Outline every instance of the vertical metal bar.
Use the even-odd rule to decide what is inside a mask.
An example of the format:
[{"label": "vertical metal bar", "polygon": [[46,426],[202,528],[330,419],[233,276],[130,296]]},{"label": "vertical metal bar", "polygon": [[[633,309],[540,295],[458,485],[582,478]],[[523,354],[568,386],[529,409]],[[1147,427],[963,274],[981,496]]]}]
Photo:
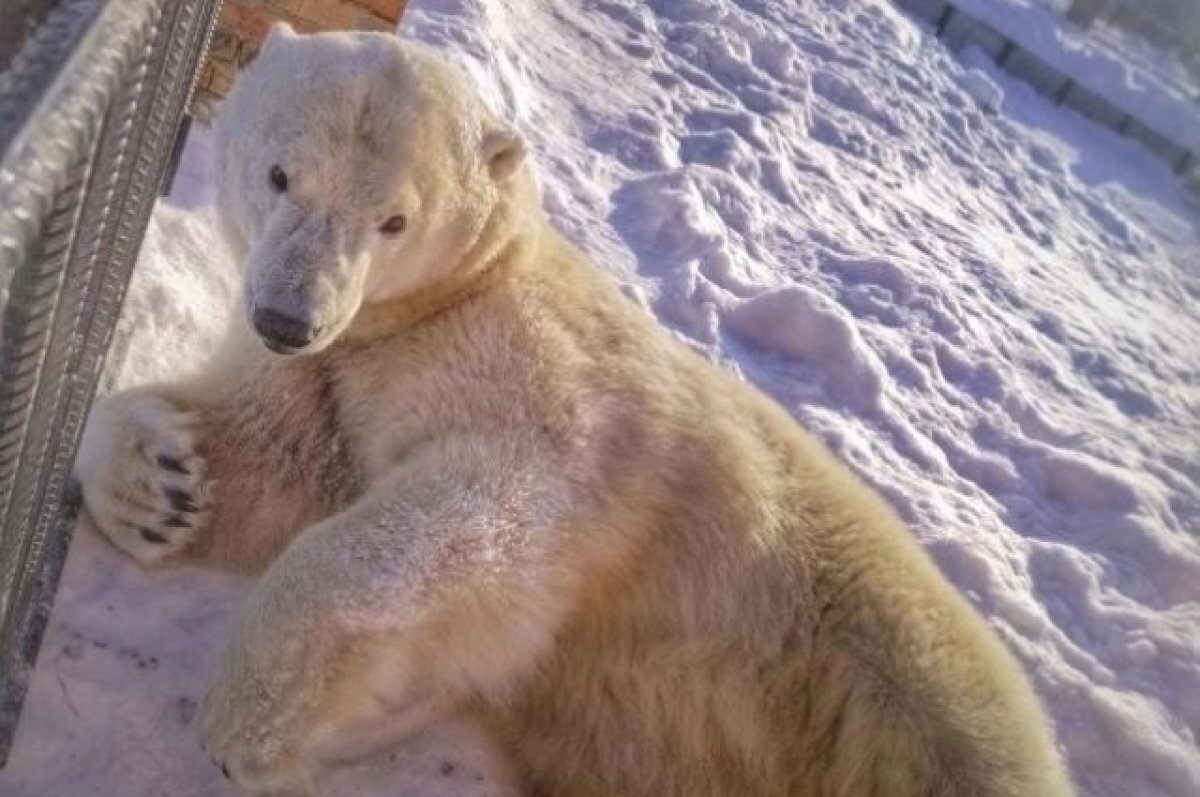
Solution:
[{"label": "vertical metal bar", "polygon": [[1073,87],[1074,83],[1069,78],[1065,78],[1063,83],[1054,95],[1054,101],[1056,105],[1061,105],[1065,102]]},{"label": "vertical metal bar", "polygon": [[1014,52],[1016,48],[1015,44],[1011,39],[1005,38],[1004,43],[1001,50],[996,57],[996,62],[1000,67],[1004,67],[1007,62]]},{"label": "vertical metal bar", "polygon": [[0,346],[0,766],[7,756],[73,526],[69,519],[78,502],[66,483],[85,415],[91,402],[141,240],[169,162],[187,98],[214,16],[215,0],[62,0],[42,21],[55,30],[34,32],[6,65],[6,80],[0,83],[0,168],[13,177],[0,186],[0,278],[12,275]]},{"label": "vertical metal bar", "polygon": [[935,28],[936,34],[940,39],[944,34],[949,23],[956,11],[955,7],[948,2],[939,16],[935,23]]}]

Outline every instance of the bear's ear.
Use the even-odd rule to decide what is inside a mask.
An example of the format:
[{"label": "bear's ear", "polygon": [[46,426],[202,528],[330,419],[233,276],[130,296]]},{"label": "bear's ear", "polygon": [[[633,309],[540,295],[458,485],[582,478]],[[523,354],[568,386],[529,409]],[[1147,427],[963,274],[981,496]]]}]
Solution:
[{"label": "bear's ear", "polygon": [[524,163],[526,155],[526,146],[522,138],[516,131],[506,127],[496,127],[485,131],[481,145],[482,162],[486,165],[490,175],[495,182],[502,183],[512,178]]},{"label": "bear's ear", "polygon": [[296,38],[295,30],[285,21],[280,20],[271,24],[261,49],[265,53],[270,47],[279,42]]}]

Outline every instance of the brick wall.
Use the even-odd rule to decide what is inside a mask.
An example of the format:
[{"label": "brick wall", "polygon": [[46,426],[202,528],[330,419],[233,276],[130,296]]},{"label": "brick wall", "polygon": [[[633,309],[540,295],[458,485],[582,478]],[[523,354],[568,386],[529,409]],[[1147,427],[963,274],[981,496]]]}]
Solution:
[{"label": "brick wall", "polygon": [[299,32],[313,32],[321,30],[395,30],[407,0],[225,0],[218,19],[206,61],[201,70],[192,104],[192,112],[199,119],[206,120],[211,117],[214,104],[227,93],[239,68],[254,58],[271,23],[278,20],[286,20]]}]

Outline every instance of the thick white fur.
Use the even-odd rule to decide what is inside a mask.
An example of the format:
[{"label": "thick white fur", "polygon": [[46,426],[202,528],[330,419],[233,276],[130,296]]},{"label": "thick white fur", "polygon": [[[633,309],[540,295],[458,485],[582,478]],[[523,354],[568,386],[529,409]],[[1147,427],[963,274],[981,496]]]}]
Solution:
[{"label": "thick white fur", "polygon": [[[98,406],[78,460],[87,506],[107,537],[144,563],[187,560],[263,573],[241,613],[201,713],[205,747],[239,784],[255,794],[310,791],[321,760],[354,725],[391,714],[465,717],[488,735],[508,764],[513,793],[532,795],[1050,796],[1071,792],[1036,701],[1013,660],[941,577],[881,502],[767,398],[684,349],[635,308],[550,229],[537,205],[520,138],[486,111],[455,71],[414,45],[376,34],[299,36],[279,27],[226,103],[219,132],[218,181],[228,232],[245,257],[247,315],[262,303],[307,318],[321,333],[294,356],[271,356],[242,322],[203,379],[117,394]],[[409,221],[402,235],[386,236],[378,227],[397,213]],[[287,172],[285,192],[269,184],[272,165]]]}]

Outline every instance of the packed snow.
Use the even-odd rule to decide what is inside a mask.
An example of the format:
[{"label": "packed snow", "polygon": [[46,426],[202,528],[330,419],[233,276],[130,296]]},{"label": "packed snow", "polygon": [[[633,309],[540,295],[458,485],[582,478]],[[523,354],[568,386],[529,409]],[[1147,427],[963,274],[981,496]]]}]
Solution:
[{"label": "packed snow", "polygon": [[[413,0],[405,30],[462,62],[491,102],[530,137],[537,157],[545,204],[557,224],[679,337],[768,392],[890,499],[946,574],[986,617],[1023,663],[1047,706],[1080,793],[1092,797],[1189,797],[1200,793],[1200,322],[1200,215],[1163,164],[1142,149],[1051,105],[983,63],[964,64],[885,0],[599,0]],[[234,794],[200,750],[191,722],[221,630],[245,583],[191,569],[143,573],[83,527],[75,539],[8,769],[0,771],[0,793],[8,797]],[[109,375],[121,387],[172,377],[201,360],[238,296],[235,270],[214,229],[207,134],[198,129],[189,143],[174,194],[156,210],[123,318],[128,353]],[[460,729],[436,728],[332,773],[322,794],[482,795],[492,793],[487,760]]]}]

